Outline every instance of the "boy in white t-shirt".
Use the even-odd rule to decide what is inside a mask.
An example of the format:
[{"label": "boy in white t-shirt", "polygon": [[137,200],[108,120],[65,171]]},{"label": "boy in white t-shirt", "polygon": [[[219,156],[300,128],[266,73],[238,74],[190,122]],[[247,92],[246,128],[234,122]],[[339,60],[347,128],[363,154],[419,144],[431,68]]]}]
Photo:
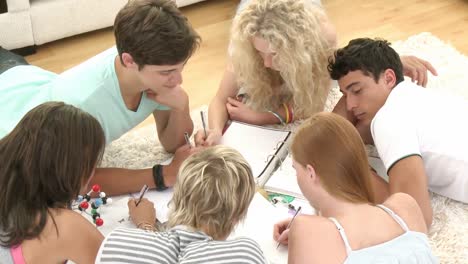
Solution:
[{"label": "boy in white t-shirt", "polygon": [[468,203],[468,123],[465,118],[468,114],[468,102],[462,99],[438,93],[404,80],[400,58],[386,40],[354,39],[345,47],[335,52],[334,60],[328,66],[332,78],[337,81],[345,98],[348,115],[359,129],[363,137],[370,131],[372,138],[365,141],[373,141],[389,175],[389,185],[383,185],[382,193],[406,192],[416,199],[424,214],[427,226],[432,224],[432,210],[428,190],[462,202]]}]

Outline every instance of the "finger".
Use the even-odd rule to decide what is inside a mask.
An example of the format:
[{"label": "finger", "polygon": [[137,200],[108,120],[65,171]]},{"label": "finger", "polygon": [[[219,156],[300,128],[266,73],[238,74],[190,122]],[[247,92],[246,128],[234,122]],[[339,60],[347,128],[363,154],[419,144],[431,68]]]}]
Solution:
[{"label": "finger", "polygon": [[127,204],[130,205],[131,204],[135,204],[135,199],[131,197],[128,199],[128,200]]},{"label": "finger", "polygon": [[424,81],[425,69],[418,68],[417,70],[416,68],[416,77],[415,75],[416,82],[418,85],[423,86]]},{"label": "finger", "polygon": [[221,137],[221,135],[217,132],[213,131],[213,132],[209,134],[207,140],[208,146],[210,146],[218,144]]},{"label": "finger", "polygon": [[205,142],[204,131],[199,130],[195,135],[194,140],[195,138],[195,144],[196,146],[201,145]]},{"label": "finger", "polygon": [[417,74],[418,76],[417,71],[415,68],[413,68],[409,71],[411,71],[411,73],[409,77],[410,77],[412,82],[415,82],[417,79]]},{"label": "finger", "polygon": [[214,136],[209,135],[205,142],[204,146],[208,146],[206,147],[210,146],[215,145],[215,141],[213,137]]},{"label": "finger", "polygon": [[226,108],[227,110],[229,115],[232,115],[234,111],[234,107],[229,103],[226,104]]},{"label": "finger", "polygon": [[279,242],[282,244],[287,244],[288,240],[289,233],[289,229],[285,229],[287,230],[284,230],[281,234],[278,239],[278,243]]},{"label": "finger", "polygon": [[423,74],[422,72],[422,77],[420,77],[421,83],[420,85],[423,87],[426,87],[428,80],[428,75],[426,70],[424,70]]},{"label": "finger", "polygon": [[437,76],[438,76],[438,72],[437,71],[431,63],[427,61],[423,60],[422,61],[422,62],[426,68],[430,71],[432,75]]},{"label": "finger", "polygon": [[228,103],[229,103],[234,106],[238,106],[242,105],[242,102],[240,102],[237,100],[230,97],[227,98]]},{"label": "finger", "polygon": [[279,225],[277,224],[275,224],[273,228],[273,236],[274,240],[278,242],[279,236],[280,238]]}]

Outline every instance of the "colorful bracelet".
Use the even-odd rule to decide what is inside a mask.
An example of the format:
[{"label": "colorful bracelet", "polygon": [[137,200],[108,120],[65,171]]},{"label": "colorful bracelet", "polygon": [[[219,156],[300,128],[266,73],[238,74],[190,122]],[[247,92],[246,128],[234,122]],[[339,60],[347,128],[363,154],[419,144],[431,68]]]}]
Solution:
[{"label": "colorful bracelet", "polygon": [[267,111],[270,113],[274,115],[280,122],[280,124],[285,125],[285,122],[281,116],[277,113],[273,111]]},{"label": "colorful bracelet", "polygon": [[292,123],[294,120],[294,112],[293,107],[288,104],[288,108],[290,116],[289,121],[290,119],[290,123]]}]

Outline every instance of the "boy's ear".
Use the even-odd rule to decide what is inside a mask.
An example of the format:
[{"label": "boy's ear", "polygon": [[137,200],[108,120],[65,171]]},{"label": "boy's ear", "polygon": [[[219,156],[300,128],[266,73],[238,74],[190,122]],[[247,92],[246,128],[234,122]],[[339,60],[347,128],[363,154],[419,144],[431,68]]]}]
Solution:
[{"label": "boy's ear", "polygon": [[121,56],[123,62],[123,66],[125,67],[132,68],[138,68],[138,66],[135,62],[132,56],[128,53],[123,52]]},{"label": "boy's ear", "polygon": [[384,72],[384,81],[386,85],[388,88],[393,89],[396,85],[396,75],[394,71],[395,70],[390,69],[386,69]]}]

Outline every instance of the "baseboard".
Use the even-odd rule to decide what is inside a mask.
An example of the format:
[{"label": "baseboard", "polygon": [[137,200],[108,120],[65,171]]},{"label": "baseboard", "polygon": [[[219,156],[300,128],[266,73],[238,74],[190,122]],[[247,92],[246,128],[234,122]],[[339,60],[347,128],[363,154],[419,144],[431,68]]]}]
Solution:
[{"label": "baseboard", "polygon": [[8,11],[6,0],[0,0],[0,14],[5,13]]},{"label": "baseboard", "polygon": [[24,57],[30,55],[35,54],[37,50],[37,46],[35,45],[31,45],[33,46],[29,46],[21,48],[10,50],[11,52],[15,53]]}]

